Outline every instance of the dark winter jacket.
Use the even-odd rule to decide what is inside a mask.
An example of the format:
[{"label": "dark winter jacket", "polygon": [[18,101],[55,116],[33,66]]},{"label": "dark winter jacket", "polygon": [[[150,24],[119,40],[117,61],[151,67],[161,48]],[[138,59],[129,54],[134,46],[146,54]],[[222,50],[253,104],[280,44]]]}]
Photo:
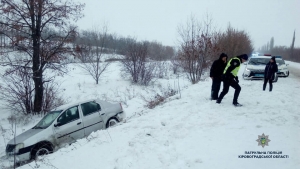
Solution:
[{"label": "dark winter jacket", "polygon": [[276,63],[276,61],[272,62],[267,63],[267,64],[265,68],[264,77],[268,79],[273,79],[274,77],[274,75],[277,71],[278,73],[278,67]]},{"label": "dark winter jacket", "polygon": [[221,77],[226,66],[226,62],[225,64],[224,61],[223,62],[222,57],[223,57],[225,56],[220,56],[219,59],[214,61],[211,67],[210,72],[210,77],[216,78],[221,80]]}]

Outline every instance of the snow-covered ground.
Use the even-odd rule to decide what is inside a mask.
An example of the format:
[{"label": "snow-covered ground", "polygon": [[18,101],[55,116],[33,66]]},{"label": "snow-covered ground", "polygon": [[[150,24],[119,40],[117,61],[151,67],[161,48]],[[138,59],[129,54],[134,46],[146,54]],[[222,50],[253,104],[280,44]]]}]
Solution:
[{"label": "snow-covered ground", "polygon": [[[279,78],[278,82],[273,84],[273,91],[262,91],[263,81],[247,81],[240,78],[244,68],[243,64],[239,73],[242,90],[238,101],[245,106],[237,108],[231,105],[234,91],[232,87],[220,105],[208,99],[210,95],[211,82],[209,78],[192,86],[183,76],[178,77],[170,72],[166,74],[166,79],[159,79],[149,87],[145,87],[133,85],[119,73],[120,65],[116,62],[109,66],[109,70],[101,80],[99,85],[96,85],[91,77],[84,74],[76,64],[69,65],[71,70],[68,75],[56,79],[64,90],[63,96],[67,102],[96,97],[112,101],[122,101],[127,118],[124,122],[115,127],[105,130],[94,132],[87,138],[82,139],[71,145],[61,149],[39,161],[19,167],[23,169],[39,168],[78,169],[176,169],[190,168],[197,169],[202,168],[225,169],[251,168],[293,169],[300,168],[300,102],[300,85],[298,77],[292,74],[287,78]],[[176,90],[180,89],[181,93],[171,97],[163,104],[152,109],[145,108],[145,102],[140,96],[149,98],[161,91],[167,90],[168,86]],[[281,152],[289,158],[238,158],[250,151],[261,152]],[[12,128],[6,117],[10,114],[6,111],[0,111],[0,125],[5,129]],[[257,138],[264,133],[271,140],[267,147],[258,146]],[[27,125],[19,125],[17,129],[19,133],[33,126],[40,117],[33,117]],[[5,155],[5,144],[11,136],[4,134],[0,140],[0,156]],[[289,62],[290,66],[300,67],[298,63]]]},{"label": "snow-covered ground", "polygon": [[299,63],[297,63],[289,61],[285,61],[288,66],[287,66],[289,70],[289,72],[295,76],[296,78],[297,76],[300,81],[300,68]]}]

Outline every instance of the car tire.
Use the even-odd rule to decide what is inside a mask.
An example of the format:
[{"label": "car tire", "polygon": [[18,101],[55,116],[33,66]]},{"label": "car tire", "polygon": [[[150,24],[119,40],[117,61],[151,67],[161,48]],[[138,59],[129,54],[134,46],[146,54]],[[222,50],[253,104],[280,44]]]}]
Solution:
[{"label": "car tire", "polygon": [[278,81],[278,77],[277,75],[273,81],[274,83]]},{"label": "car tire", "polygon": [[39,160],[40,157],[46,155],[47,155],[53,152],[53,149],[51,145],[50,147],[50,145],[46,143],[47,144],[40,144],[34,147],[36,148],[33,148],[31,154],[31,158],[34,160]]},{"label": "car tire", "polygon": [[289,71],[288,71],[286,76],[284,77],[288,77],[289,75]]},{"label": "car tire", "polygon": [[106,128],[108,128],[114,126],[118,123],[118,120],[115,118],[111,118],[107,121]]}]

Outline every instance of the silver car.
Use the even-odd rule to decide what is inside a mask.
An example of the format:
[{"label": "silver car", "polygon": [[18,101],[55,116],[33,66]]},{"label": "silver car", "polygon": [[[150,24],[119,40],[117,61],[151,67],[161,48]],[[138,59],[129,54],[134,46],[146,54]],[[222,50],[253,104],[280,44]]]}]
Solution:
[{"label": "silver car", "polygon": [[94,131],[101,129],[107,128],[114,125],[118,122],[122,121],[125,116],[122,107],[121,103],[115,104],[99,100],[90,100],[74,104],[64,105],[54,109],[48,113],[31,129],[17,136],[8,142],[6,149],[6,154],[11,160],[13,156],[16,156],[16,161],[19,162],[27,161],[32,159],[36,159],[38,156],[48,154],[56,150],[59,146],[65,143],[71,143],[76,141],[76,140],[87,136]]}]

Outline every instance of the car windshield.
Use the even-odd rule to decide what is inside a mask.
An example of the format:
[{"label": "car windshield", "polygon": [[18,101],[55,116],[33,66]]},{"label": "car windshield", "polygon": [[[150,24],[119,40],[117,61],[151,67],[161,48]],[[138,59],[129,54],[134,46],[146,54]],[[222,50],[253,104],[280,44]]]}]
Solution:
[{"label": "car windshield", "polygon": [[251,58],[248,63],[250,65],[266,65],[270,60],[270,58]]},{"label": "car windshield", "polygon": [[53,122],[58,116],[62,111],[63,110],[59,110],[57,111],[52,111],[50,112],[40,120],[38,124],[34,127],[31,129],[44,129],[50,126]]},{"label": "car windshield", "polygon": [[276,59],[276,62],[280,65],[284,65],[285,64],[284,60],[278,59]]}]

